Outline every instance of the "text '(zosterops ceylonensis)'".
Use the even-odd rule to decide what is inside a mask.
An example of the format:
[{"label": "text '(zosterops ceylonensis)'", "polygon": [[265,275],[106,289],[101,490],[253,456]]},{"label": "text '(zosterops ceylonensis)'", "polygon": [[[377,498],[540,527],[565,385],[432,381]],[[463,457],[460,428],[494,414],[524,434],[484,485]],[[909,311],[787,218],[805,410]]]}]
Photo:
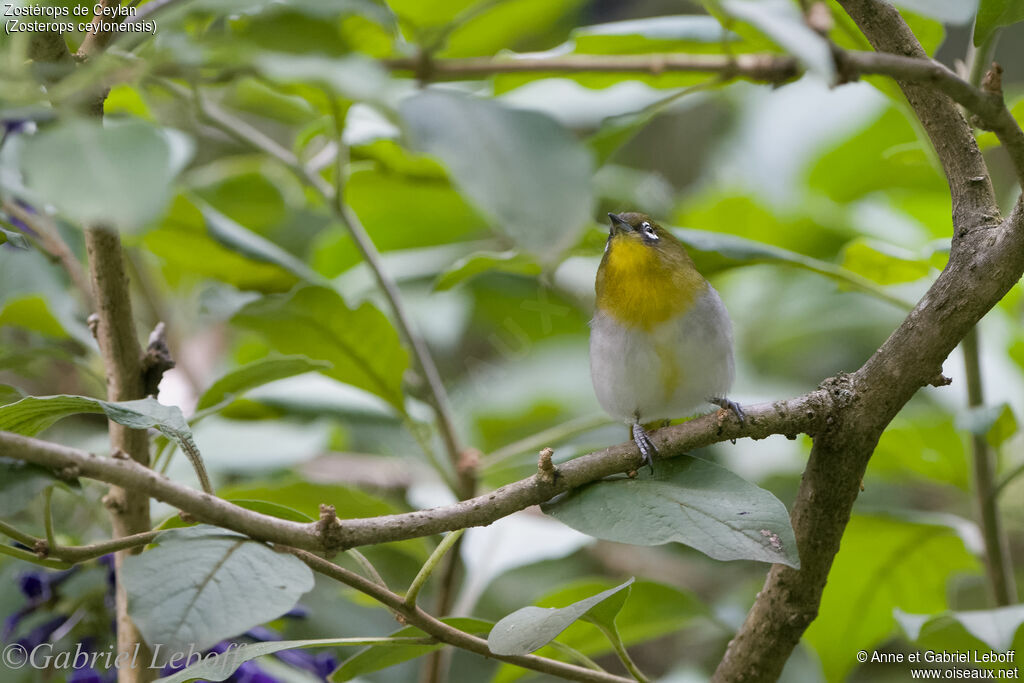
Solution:
[{"label": "text '(zosterops ceylonensis)'", "polygon": [[590,355],[592,380],[599,403],[606,412],[631,424],[633,438],[642,455],[644,464],[651,465],[655,449],[647,434],[644,424],[695,414],[703,404],[711,403],[733,410],[742,421],[744,415],[737,404],[725,398],[734,378],[732,328],[729,316],[716,290],[701,276],[680,240],[642,213],[609,214],[611,229],[596,277],[596,311],[591,324]]}]

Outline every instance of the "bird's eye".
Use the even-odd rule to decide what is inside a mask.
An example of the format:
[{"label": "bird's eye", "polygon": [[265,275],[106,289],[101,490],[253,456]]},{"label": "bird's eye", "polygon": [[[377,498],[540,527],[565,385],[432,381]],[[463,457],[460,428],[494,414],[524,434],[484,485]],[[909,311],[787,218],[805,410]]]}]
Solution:
[{"label": "bird's eye", "polygon": [[649,222],[644,221],[641,225],[641,227],[646,237],[653,240],[657,240],[658,236],[654,229]]}]

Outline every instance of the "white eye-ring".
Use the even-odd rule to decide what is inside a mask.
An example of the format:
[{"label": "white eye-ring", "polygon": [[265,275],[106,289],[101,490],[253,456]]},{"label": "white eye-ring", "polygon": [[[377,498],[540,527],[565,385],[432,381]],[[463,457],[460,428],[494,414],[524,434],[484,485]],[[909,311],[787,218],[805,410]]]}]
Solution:
[{"label": "white eye-ring", "polygon": [[657,234],[649,222],[644,221],[641,225],[645,235],[650,239],[655,240],[659,239]]}]

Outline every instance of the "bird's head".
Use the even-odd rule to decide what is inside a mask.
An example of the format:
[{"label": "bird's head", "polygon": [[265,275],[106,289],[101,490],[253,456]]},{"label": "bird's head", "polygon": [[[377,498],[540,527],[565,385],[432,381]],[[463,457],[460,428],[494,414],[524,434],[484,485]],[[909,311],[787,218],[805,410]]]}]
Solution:
[{"label": "bird's head", "polygon": [[646,327],[656,324],[687,309],[707,283],[697,271],[683,244],[670,232],[642,213],[628,212],[619,214],[609,213],[611,224],[604,255],[599,268],[596,285],[598,308],[607,311],[622,321]]}]

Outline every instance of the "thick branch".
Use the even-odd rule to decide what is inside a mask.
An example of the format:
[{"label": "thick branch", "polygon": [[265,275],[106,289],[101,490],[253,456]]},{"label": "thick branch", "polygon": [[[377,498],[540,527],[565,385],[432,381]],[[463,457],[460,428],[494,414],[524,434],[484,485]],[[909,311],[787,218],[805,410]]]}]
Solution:
[{"label": "thick branch", "polygon": [[[553,472],[546,471],[479,496],[446,507],[378,517],[338,520],[333,528],[322,534],[318,523],[302,524],[260,514],[176,483],[129,460],[103,458],[74,448],[0,431],[0,454],[65,472],[129,488],[179,508],[199,520],[243,533],[256,539],[313,551],[335,551],[349,547],[415,538],[468,527],[486,525],[515,512],[546,501],[556,495],[595,480],[639,468],[640,455],[632,443],[621,444],[574,459],[558,466]],[[746,421],[741,425],[730,415],[715,413],[651,433],[661,457],[674,457],[700,447],[735,438],[763,438],[773,434],[816,433],[824,429],[832,408],[828,393],[820,389],[795,399],[745,407]]]},{"label": "thick branch", "polygon": [[[120,401],[145,398],[141,349],[136,334],[120,240],[116,232],[100,227],[86,229],[86,245],[96,308],[94,329],[106,370],[108,401]],[[110,513],[114,537],[122,537],[147,532],[151,529],[149,498],[145,492],[134,487],[121,485],[112,487],[103,500]],[[134,430],[109,421],[110,447],[135,467],[145,470],[149,462],[149,438],[145,430]],[[143,652],[148,649],[130,618],[127,609],[127,594],[119,580],[116,591],[118,642],[122,651],[131,651],[137,643]],[[144,668],[123,667],[118,674],[120,683],[133,683],[154,678],[153,672]],[[114,565],[119,574],[124,559],[140,548],[117,551]]]},{"label": "thick branch", "polygon": [[[951,257],[946,268],[912,312],[864,366],[843,386],[835,386],[838,416],[831,429],[817,437],[791,514],[803,568],[799,571],[775,564],[748,616],[715,673],[714,681],[775,681],[808,624],[815,618],[828,573],[858,494],[866,466],[882,431],[913,394],[941,371],[942,362],[980,318],[1019,280],[1024,269],[1024,247],[1020,210],[1000,224],[989,176],[970,129],[950,98],[925,85],[900,84],[933,143],[947,175],[952,195],[955,232]],[[923,58],[925,54],[894,8],[876,0],[839,0],[878,49]],[[933,84],[968,101],[974,95],[941,71]],[[904,68],[905,60],[880,59],[887,69]],[[901,74],[907,78],[920,76],[916,71]]]}]

